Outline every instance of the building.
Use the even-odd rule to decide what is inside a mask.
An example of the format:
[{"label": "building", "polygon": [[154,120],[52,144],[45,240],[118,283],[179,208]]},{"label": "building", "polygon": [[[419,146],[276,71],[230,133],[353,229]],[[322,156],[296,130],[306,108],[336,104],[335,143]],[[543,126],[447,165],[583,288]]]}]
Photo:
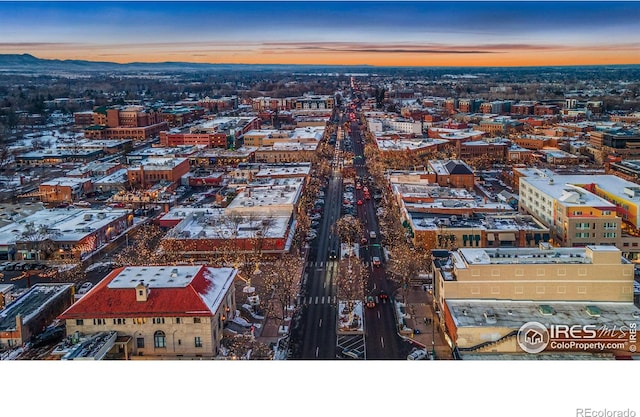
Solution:
[{"label": "building", "polygon": [[225,325],[235,317],[236,305],[234,283],[238,271],[231,268],[215,268],[202,265],[186,266],[137,266],[119,268],[113,271],[78,301],[58,316],[66,322],[67,334],[79,333],[89,335],[107,331],[117,331],[118,335],[126,338],[125,351],[133,356],[172,358],[213,358],[218,355]]},{"label": "building", "polygon": [[190,168],[188,158],[149,158],[140,161],[137,165],[129,167],[127,173],[130,186],[144,189],[149,187],[162,181],[170,183],[178,183],[181,177],[188,173]]},{"label": "building", "polygon": [[590,246],[583,248],[554,248],[547,244],[541,244],[539,248],[488,248],[459,249],[455,251],[437,251],[433,253],[434,289],[434,304],[440,320],[440,325],[453,349],[465,352],[488,353],[494,352],[523,353],[516,340],[518,330],[527,322],[535,321],[547,326],[551,324],[578,325],[586,323],[600,327],[616,325],[616,329],[631,322],[637,322],[640,312],[633,304],[634,265],[621,256],[621,251],[611,246]]},{"label": "building", "polygon": [[295,98],[295,109],[298,110],[330,110],[334,108],[335,100],[334,96],[330,95],[303,95],[305,96]]},{"label": "building", "polygon": [[640,243],[640,186],[613,175],[559,175],[549,171],[521,168],[515,170],[519,177],[520,198],[519,202],[520,210],[536,216],[541,222],[550,227],[555,242],[564,246],[583,246],[589,244],[610,244],[622,249],[630,259],[635,259],[638,255]]},{"label": "building", "polygon": [[274,163],[289,163],[310,161],[316,153],[319,143],[277,142],[269,146],[261,146],[256,149],[255,154],[255,162]]},{"label": "building", "polygon": [[136,141],[144,141],[158,136],[163,131],[167,130],[169,126],[166,122],[163,121],[155,124],[141,127],[108,127],[100,125],[95,125],[87,127],[84,131],[85,138],[93,139],[128,139]]},{"label": "building", "polygon": [[436,181],[440,186],[473,189],[475,181],[475,177],[472,169],[462,160],[451,160],[447,161],[435,160],[431,160],[427,162],[436,175]]},{"label": "building", "polygon": [[91,178],[64,177],[61,177],[40,183],[38,195],[43,203],[71,203],[80,199],[93,190],[93,186]]},{"label": "building", "polygon": [[[572,184],[576,178],[568,176],[557,175],[553,177],[521,177],[519,185],[520,195],[519,206],[521,211],[533,215],[550,228],[555,243],[564,246],[611,245],[615,245],[621,236],[621,218],[616,215],[616,205],[580,186]],[[596,181],[596,176],[582,176],[582,181]]]},{"label": "building", "polygon": [[36,261],[66,259],[78,260],[83,258],[114,239],[132,225],[133,217],[129,210],[105,209],[86,209],[66,208],[41,210],[17,222],[12,223],[0,228],[0,259],[6,259],[20,261]]},{"label": "building", "polygon": [[48,149],[32,151],[16,155],[15,160],[16,164],[21,167],[26,166],[52,166],[70,162],[76,162],[85,164],[100,158],[104,156],[104,151],[101,149],[83,149],[75,148],[73,149],[60,150],[56,149]]},{"label": "building", "polygon": [[160,146],[173,147],[185,145],[200,146],[204,146],[208,148],[221,148],[226,149],[229,145],[227,134],[223,132],[217,133],[192,133],[176,131],[164,131],[160,133]]},{"label": "building", "polygon": [[62,312],[73,303],[73,284],[65,284],[36,284],[28,291],[0,310],[0,350],[10,349],[21,346],[30,341],[39,334]]},{"label": "building", "polygon": [[252,252],[259,251],[266,254],[289,253],[296,227],[296,212],[305,179],[301,176],[288,178],[264,178],[256,179],[257,184],[244,184],[230,204],[225,209],[205,208],[199,209],[175,208],[159,219],[160,226],[173,227],[167,234],[162,242],[163,249],[172,253],[179,253],[186,257],[200,258],[227,252]]}]

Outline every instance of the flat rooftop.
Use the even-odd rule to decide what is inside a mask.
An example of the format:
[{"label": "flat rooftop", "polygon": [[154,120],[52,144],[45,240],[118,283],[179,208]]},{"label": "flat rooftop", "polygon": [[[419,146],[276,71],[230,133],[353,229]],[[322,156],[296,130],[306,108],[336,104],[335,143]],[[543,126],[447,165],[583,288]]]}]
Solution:
[{"label": "flat rooftop", "polygon": [[64,295],[66,291],[70,291],[73,284],[69,283],[64,283],[60,284],[37,284],[4,309],[0,311],[0,331],[11,331],[16,330],[16,325],[15,318],[19,314],[23,317],[23,323],[26,323],[43,309],[57,298]]},{"label": "flat rooftop", "polygon": [[142,164],[145,171],[162,170],[170,169],[174,168],[187,160],[187,158],[150,158],[139,161],[139,163],[129,168],[129,171],[138,170]]},{"label": "flat rooftop", "polygon": [[394,151],[413,150],[431,148],[448,142],[449,140],[441,139],[418,138],[414,139],[405,138],[407,139],[377,139],[376,144],[381,151]]},{"label": "flat rooftop", "polygon": [[452,229],[460,228],[465,229],[472,228],[487,231],[517,231],[521,230],[532,231],[549,232],[548,228],[537,222],[533,216],[516,214],[500,216],[501,215],[473,216],[465,217],[460,215],[440,214],[436,214],[417,212],[407,212],[411,219],[415,230],[440,230],[441,228]]},{"label": "flat rooftop", "polygon": [[244,239],[250,239],[260,235],[265,238],[284,238],[290,223],[291,213],[283,214],[270,214],[265,211],[258,211],[242,217],[233,218],[225,213],[225,209],[212,208],[208,209],[177,208],[171,211],[171,216],[165,215],[162,220],[179,219],[184,219],[166,234],[166,238],[173,239],[229,239],[233,238]]},{"label": "flat rooftop", "polygon": [[88,182],[92,182],[90,178],[61,177],[60,177],[58,177],[41,183],[41,185],[46,186],[52,186],[73,187],[77,187],[82,185]]},{"label": "flat rooftop", "polygon": [[[228,212],[239,210],[246,210],[247,208],[258,207],[267,209],[271,208],[275,209],[284,207],[292,209],[300,197],[302,186],[303,178],[298,177],[294,178],[283,178],[291,185],[260,185],[256,186],[252,185],[239,192],[238,194],[227,207]],[[269,182],[275,181],[277,179],[268,179]]]},{"label": "flat rooftop", "polygon": [[[624,260],[619,249],[614,246],[596,245],[574,248],[559,248],[553,247],[543,250],[539,248],[461,248],[457,250],[457,254],[459,254],[467,265],[513,264],[592,264],[592,259],[587,250],[594,252],[616,252],[620,253],[620,263],[628,263],[629,261]],[[464,264],[455,266],[463,268],[467,268]]]},{"label": "flat rooftop", "polygon": [[[532,321],[537,321],[545,325],[557,324],[606,326],[610,329],[619,329],[622,325],[627,327],[632,323],[636,323],[636,327],[640,325],[640,309],[632,303],[600,302],[568,302],[526,301],[496,300],[456,300],[446,299],[446,303],[457,327],[501,327],[517,329],[527,322]],[[496,321],[488,323],[484,313],[489,313]],[[599,316],[590,315],[589,311],[599,311]]]},{"label": "flat rooftop", "polygon": [[[68,207],[70,208],[40,210],[29,216],[0,228],[0,245],[10,245],[20,240],[21,236],[26,232],[31,223],[41,239],[49,238],[55,241],[78,241],[95,231],[111,223],[116,220],[127,216],[130,211],[122,209],[83,209]],[[40,228],[47,232],[39,232]]]},{"label": "flat rooftop", "polygon": [[255,177],[267,177],[276,176],[281,177],[289,175],[294,176],[308,175],[311,170],[311,164],[305,165],[268,165],[260,167],[260,169],[255,175]]}]

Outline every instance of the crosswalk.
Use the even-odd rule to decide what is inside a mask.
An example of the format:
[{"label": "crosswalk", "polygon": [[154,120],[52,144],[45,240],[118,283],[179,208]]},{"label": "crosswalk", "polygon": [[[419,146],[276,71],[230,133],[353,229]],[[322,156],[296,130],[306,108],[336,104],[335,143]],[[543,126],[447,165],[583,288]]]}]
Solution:
[{"label": "crosswalk", "polygon": [[313,305],[319,305],[328,304],[333,305],[337,304],[337,296],[308,296],[306,297],[299,297],[298,301],[300,304]]},{"label": "crosswalk", "polygon": [[[336,261],[309,261],[311,262],[307,262],[307,266],[310,267],[323,268],[327,266],[331,263]],[[366,267],[370,267],[372,266],[372,262],[370,261],[364,261],[363,263]]]}]

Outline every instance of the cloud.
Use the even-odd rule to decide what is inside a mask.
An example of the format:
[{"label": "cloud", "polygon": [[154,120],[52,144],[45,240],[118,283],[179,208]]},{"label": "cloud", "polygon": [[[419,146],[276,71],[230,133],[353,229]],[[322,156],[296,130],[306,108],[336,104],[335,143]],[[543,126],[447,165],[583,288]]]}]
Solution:
[{"label": "cloud", "polygon": [[[338,52],[351,53],[380,53],[447,54],[487,54],[513,52],[532,52],[539,51],[543,52],[617,50],[634,50],[640,47],[638,43],[595,45],[580,45],[530,44],[507,43],[462,45],[429,43],[425,44],[414,43],[408,44],[388,43],[346,42],[266,42],[261,45],[273,54],[279,51],[312,52],[329,52],[334,53]],[[268,52],[263,49],[263,53]]]}]

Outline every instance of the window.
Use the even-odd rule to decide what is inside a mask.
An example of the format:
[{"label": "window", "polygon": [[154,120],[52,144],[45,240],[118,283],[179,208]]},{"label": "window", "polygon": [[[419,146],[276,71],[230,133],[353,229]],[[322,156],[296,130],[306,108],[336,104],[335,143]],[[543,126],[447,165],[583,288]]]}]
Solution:
[{"label": "window", "polygon": [[566,292],[566,287],[564,286],[558,286],[557,289],[557,293],[561,294],[565,294]]},{"label": "window", "polygon": [[142,337],[138,337],[136,340],[137,349],[138,348],[144,348],[144,338]]},{"label": "window", "polygon": [[579,232],[574,236],[577,238],[589,238],[590,235],[589,232]]},{"label": "window", "polygon": [[106,324],[106,323],[105,319],[100,319],[100,318],[98,319],[93,319],[93,324],[96,325],[102,325]]},{"label": "window", "polygon": [[195,347],[200,348],[198,347],[202,347],[202,344],[201,337],[197,336],[195,338]]},{"label": "window", "polygon": [[545,287],[543,286],[536,286],[536,293],[539,294],[544,294],[545,292]]},{"label": "window", "polygon": [[76,319],[76,325],[81,326],[84,324],[83,321],[83,319]]},{"label": "window", "polygon": [[175,321],[177,323],[175,324],[180,324],[181,322],[181,318],[179,317],[177,317]]},{"label": "window", "polygon": [[146,324],[146,318],[134,318],[133,320],[134,324]]},{"label": "window", "polygon": [[163,318],[153,318],[153,324],[163,324],[165,323],[165,319]]},{"label": "window", "polygon": [[198,324],[201,323],[201,318],[197,317],[194,317],[194,324]]},{"label": "window", "polygon": [[605,232],[604,234],[604,238],[616,238],[616,233],[614,232]]},{"label": "window", "polygon": [[166,348],[166,337],[164,332],[162,331],[156,331],[154,334],[154,347],[157,348]]}]

